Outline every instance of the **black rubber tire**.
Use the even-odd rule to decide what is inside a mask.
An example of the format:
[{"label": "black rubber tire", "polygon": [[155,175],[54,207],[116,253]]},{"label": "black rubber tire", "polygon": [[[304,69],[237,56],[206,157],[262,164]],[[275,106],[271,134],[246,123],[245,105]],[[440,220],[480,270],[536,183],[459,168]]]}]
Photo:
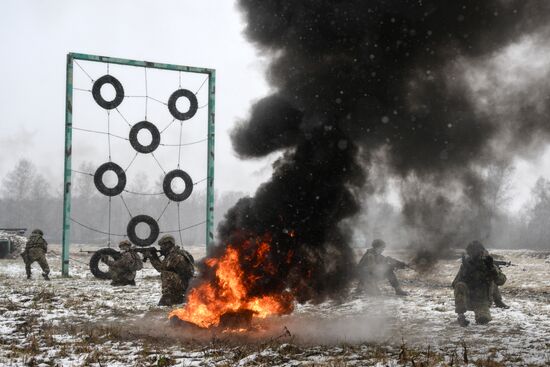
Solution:
[{"label": "black rubber tire", "polygon": [[[110,75],[104,75],[95,81],[92,88],[92,95],[97,104],[103,108],[109,110],[113,109],[119,106],[122,102],[124,98],[124,89],[121,83],[114,77]],[[114,88],[116,93],[115,97],[112,101],[108,101],[103,98],[101,94],[101,87],[106,84],[111,84]]]},{"label": "black rubber tire", "polygon": [[191,253],[185,250],[184,250],[186,254],[187,254],[191,261],[194,266],[195,264],[195,260]]},{"label": "black rubber tire", "polygon": [[[140,153],[150,153],[156,150],[160,143],[160,133],[155,125],[148,121],[141,121],[132,126],[129,135],[129,139],[130,143],[135,150]],[[138,134],[141,129],[146,129],[151,133],[152,139],[151,143],[146,146],[141,144],[138,139]]]},{"label": "black rubber tire", "polygon": [[[155,219],[147,215],[137,215],[130,220],[127,226],[127,235],[130,241],[136,245],[142,247],[148,246],[154,243],[157,239],[160,231],[159,226]],[[136,233],[136,226],[140,223],[144,223],[148,225],[150,229],[150,233],[148,237],[144,239],[138,237]]]},{"label": "black rubber tire", "polygon": [[112,257],[115,261],[119,259],[122,255],[117,250],[110,248],[104,248],[95,252],[90,259],[89,263],[89,267],[91,272],[96,278],[101,279],[111,279],[111,274],[108,272],[103,272],[99,267],[99,262],[101,261],[101,257],[105,255]]},{"label": "black rubber tire", "polygon": [[[126,175],[124,171],[120,166],[113,162],[107,162],[98,167],[94,175],[94,183],[99,192],[107,196],[115,196],[123,192],[126,184]],[[107,171],[113,171],[117,175],[118,181],[116,186],[112,188],[108,188],[103,182],[103,174]]]},{"label": "black rubber tire", "polygon": [[[181,121],[184,121],[192,118],[196,113],[198,109],[198,102],[195,94],[187,89],[179,89],[173,93],[170,97],[168,102],[168,106],[169,110],[173,117]],[[189,103],[190,103],[189,110],[185,112],[181,112],[177,109],[176,102],[180,97],[184,97],[188,99]]]},{"label": "black rubber tire", "polygon": [[[163,190],[166,196],[171,200],[176,202],[180,202],[185,200],[191,195],[194,186],[191,177],[184,171],[180,169],[176,169],[167,173],[163,181]],[[178,194],[173,191],[171,187],[171,183],[176,176],[182,178],[185,184],[185,188],[182,193]]]}]

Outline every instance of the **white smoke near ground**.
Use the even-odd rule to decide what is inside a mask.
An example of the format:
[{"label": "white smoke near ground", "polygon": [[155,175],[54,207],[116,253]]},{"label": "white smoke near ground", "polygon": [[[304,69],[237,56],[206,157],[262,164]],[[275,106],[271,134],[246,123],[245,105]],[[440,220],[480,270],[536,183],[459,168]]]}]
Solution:
[{"label": "white smoke near ground", "polygon": [[385,315],[382,311],[373,309],[367,314],[352,315],[333,317],[306,316],[302,315],[298,316],[292,316],[286,319],[277,320],[275,325],[277,325],[274,330],[280,329],[283,324],[298,341],[309,343],[324,344],[370,342],[381,341],[389,337],[391,331],[388,325],[390,319],[389,315]]}]

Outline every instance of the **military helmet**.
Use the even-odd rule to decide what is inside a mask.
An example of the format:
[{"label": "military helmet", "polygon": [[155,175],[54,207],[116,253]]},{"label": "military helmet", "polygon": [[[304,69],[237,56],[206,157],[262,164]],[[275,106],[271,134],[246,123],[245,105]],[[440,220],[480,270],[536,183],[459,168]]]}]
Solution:
[{"label": "military helmet", "polygon": [[34,229],[32,232],[32,234],[37,234],[43,236],[43,231],[39,229]]},{"label": "military helmet", "polygon": [[474,257],[479,256],[487,252],[486,251],[486,250],[480,241],[474,240],[467,245],[466,250],[469,256]]},{"label": "military helmet", "polygon": [[131,248],[131,242],[127,240],[121,240],[123,241],[119,242],[119,245],[118,245],[120,249],[124,249],[123,248],[127,249]]},{"label": "military helmet", "polygon": [[385,248],[386,246],[385,242],[381,239],[375,239],[374,241],[373,239],[372,245],[371,243],[372,248]]},{"label": "military helmet", "polygon": [[163,236],[159,239],[158,243],[161,248],[169,248],[174,246],[175,244],[175,238],[171,235],[168,234]]}]

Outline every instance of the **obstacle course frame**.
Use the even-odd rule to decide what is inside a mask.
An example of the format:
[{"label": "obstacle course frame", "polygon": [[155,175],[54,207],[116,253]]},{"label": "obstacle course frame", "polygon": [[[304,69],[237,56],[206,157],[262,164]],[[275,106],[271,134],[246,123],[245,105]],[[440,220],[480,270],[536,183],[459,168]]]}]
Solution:
[{"label": "obstacle course frame", "polygon": [[133,60],[77,53],[68,53],[67,57],[66,70],[66,94],[65,127],[64,172],[63,200],[62,245],[62,276],[69,276],[69,249],[70,245],[71,207],[72,151],[72,115],[73,93],[73,60],[80,60],[111,64],[185,72],[204,74],[208,75],[208,124],[207,169],[206,218],[206,249],[208,254],[214,245],[213,227],[214,223],[214,158],[215,136],[215,84],[216,74],[214,69]]}]

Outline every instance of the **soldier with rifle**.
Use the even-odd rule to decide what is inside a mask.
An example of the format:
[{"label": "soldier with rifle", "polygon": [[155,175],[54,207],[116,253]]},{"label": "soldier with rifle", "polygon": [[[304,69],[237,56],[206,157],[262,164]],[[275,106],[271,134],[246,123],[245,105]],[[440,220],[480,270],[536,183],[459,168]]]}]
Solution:
[{"label": "soldier with rifle", "polygon": [[[508,309],[511,307],[509,306],[503,302],[502,295],[497,284],[493,282],[490,289],[491,303],[495,302],[494,303],[495,307],[499,308]],[[495,265],[500,269],[501,266],[516,266],[509,261],[507,261],[493,260],[494,265]],[[486,251],[486,256],[490,256],[491,255],[487,252]]]},{"label": "soldier with rifle", "polygon": [[24,252],[21,255],[24,261],[27,279],[31,279],[31,266],[34,262],[38,262],[41,268],[43,273],[42,275],[45,280],[50,280],[49,275],[50,271],[48,263],[46,259],[47,248],[48,244],[43,237],[43,231],[39,229],[32,230],[32,232],[26,244]]},{"label": "soldier with rifle", "polygon": [[119,243],[119,248],[121,251],[121,256],[116,260],[111,260],[107,255],[102,256],[102,261],[109,266],[109,270],[112,280],[111,285],[116,286],[123,286],[130,285],[135,286],[136,271],[143,269],[143,262],[137,253],[131,249],[131,244],[128,240],[124,240]]},{"label": "soldier with rifle", "polygon": [[359,280],[358,291],[364,291],[370,295],[377,295],[381,293],[378,287],[378,282],[383,279],[387,279],[397,295],[403,296],[408,295],[401,287],[393,269],[401,269],[409,266],[407,264],[390,257],[383,256],[382,254],[385,248],[385,242],[380,239],[375,239],[367,251],[361,259],[358,265],[358,270]]},{"label": "soldier with rifle", "polygon": [[162,294],[158,304],[168,306],[183,303],[185,294],[190,280],[194,273],[194,261],[192,256],[186,251],[175,245],[175,240],[173,236],[169,235],[164,235],[158,242],[160,249],[160,253],[165,257],[161,260],[158,256],[156,251],[148,251],[144,253],[144,258],[149,258],[153,267],[161,274]]},{"label": "soldier with rifle", "polygon": [[505,284],[506,278],[482,244],[478,241],[472,241],[466,248],[467,256],[463,256],[462,264],[452,284],[454,289],[455,301],[455,311],[458,315],[457,320],[460,326],[467,326],[469,323],[464,314],[469,310],[474,311],[476,323],[481,324],[486,324],[491,320],[491,316],[489,308],[492,302],[491,295],[493,284],[499,286]]}]

